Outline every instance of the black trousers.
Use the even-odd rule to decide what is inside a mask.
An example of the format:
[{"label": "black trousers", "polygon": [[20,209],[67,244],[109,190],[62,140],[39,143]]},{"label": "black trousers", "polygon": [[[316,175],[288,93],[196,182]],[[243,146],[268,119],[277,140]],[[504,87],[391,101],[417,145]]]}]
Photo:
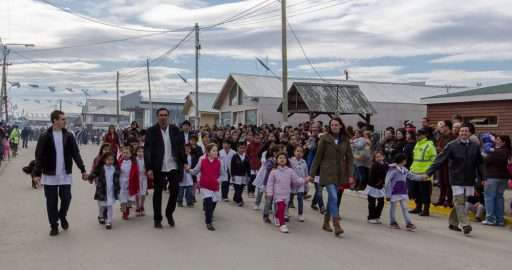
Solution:
[{"label": "black trousers", "polygon": [[28,138],[22,138],[22,148],[28,148]]},{"label": "black trousers", "polygon": [[432,182],[430,181],[413,181],[412,180],[411,185],[413,187],[416,205],[416,208],[421,210],[430,208],[432,189]]},{"label": "black trousers", "polygon": [[236,203],[243,203],[243,199],[242,194],[244,189],[244,185],[242,184],[234,184],[234,188],[235,190],[233,198],[233,201]]},{"label": "black trousers", "polygon": [[167,183],[169,183],[168,187],[169,189],[169,197],[166,208],[165,214],[168,219],[172,216],[176,208],[177,197],[178,193],[180,179],[178,170],[173,170],[169,172],[154,172],[154,186],[153,201],[154,221],[160,222],[163,219],[162,214],[162,193]]},{"label": "black trousers", "polygon": [[223,181],[225,182],[221,182],[221,191],[222,199],[228,199],[229,189],[229,185],[230,185],[229,181]]},{"label": "black trousers", "polygon": [[208,224],[212,224],[213,216],[214,211],[216,207],[217,202],[213,202],[212,198],[211,197],[209,198],[205,198],[203,201],[203,209],[205,213],[205,223]]},{"label": "black trousers", "polygon": [[[67,214],[70,204],[72,196],[71,195],[71,185],[44,185],[44,191],[46,199],[47,212],[48,216],[49,223],[52,228],[57,228],[59,224],[58,221],[66,218]],[[59,197],[61,201],[59,210],[58,203]]]},{"label": "black trousers", "polygon": [[367,196],[368,204],[368,209],[369,211],[368,220],[374,219],[378,219],[382,216],[381,215],[384,205],[384,198],[376,198],[369,195]]},{"label": "black trousers", "polygon": [[253,184],[254,179],[255,181],[256,175],[250,174],[249,181],[248,186],[247,184],[248,193],[250,194],[254,194],[255,192],[255,186]]}]

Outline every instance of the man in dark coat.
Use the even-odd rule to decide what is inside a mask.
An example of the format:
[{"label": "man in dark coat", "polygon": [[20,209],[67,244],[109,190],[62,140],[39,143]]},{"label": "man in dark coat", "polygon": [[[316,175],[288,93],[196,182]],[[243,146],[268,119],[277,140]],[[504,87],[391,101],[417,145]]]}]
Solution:
[{"label": "man in dark coat", "polygon": [[169,226],[174,227],[175,223],[173,217],[176,205],[179,183],[182,179],[185,160],[184,143],[183,137],[180,133],[179,128],[174,125],[168,123],[169,115],[169,110],[165,108],[157,109],[158,123],[148,129],[146,133],[144,153],[145,167],[148,177],[154,179],[153,209],[154,213],[154,224],[155,228],[162,228],[161,222],[162,220],[162,192],[167,183],[169,183],[169,197],[165,213]]}]

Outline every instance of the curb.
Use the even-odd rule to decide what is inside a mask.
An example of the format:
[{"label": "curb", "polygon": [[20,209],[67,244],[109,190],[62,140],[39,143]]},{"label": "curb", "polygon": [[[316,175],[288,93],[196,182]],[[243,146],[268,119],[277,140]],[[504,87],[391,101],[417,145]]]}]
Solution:
[{"label": "curb", "polygon": [[[435,206],[431,204],[430,211],[431,214],[434,214],[445,217],[448,217],[451,211],[451,208],[443,207],[439,206]],[[345,190],[345,194],[346,194],[353,197],[357,197],[362,199],[366,199],[367,196],[360,192],[349,190]],[[511,226],[512,228],[512,216],[505,216],[505,226]],[[411,210],[415,208],[415,203],[413,200],[409,200],[408,205],[409,209],[411,209]],[[475,218],[474,214],[470,214],[469,217],[472,222],[477,222]],[[386,204],[389,202],[385,202]]]}]

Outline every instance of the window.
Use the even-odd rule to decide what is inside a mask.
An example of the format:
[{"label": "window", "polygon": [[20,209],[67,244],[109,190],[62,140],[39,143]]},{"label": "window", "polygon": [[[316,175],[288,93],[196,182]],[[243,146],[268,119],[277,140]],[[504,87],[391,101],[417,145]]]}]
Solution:
[{"label": "window", "polygon": [[231,90],[230,92],[230,96],[229,105],[237,105],[237,98],[238,90],[237,92],[238,88],[236,84]]},{"label": "window", "polygon": [[464,117],[464,122],[471,123],[476,127],[498,127],[498,117],[496,116],[467,116],[469,117]]},{"label": "window", "polygon": [[246,111],[245,112],[245,124],[250,125],[256,125],[257,123],[257,110],[248,110]]},{"label": "window", "polygon": [[237,86],[238,90],[238,105],[243,105],[244,102],[242,101],[245,99],[245,95],[243,91],[238,87]]},{"label": "window", "polygon": [[243,123],[243,119],[242,119],[244,115],[244,112],[242,111],[238,111],[240,112],[233,112],[233,125],[237,125]]},{"label": "window", "polygon": [[221,125],[224,126],[230,126],[231,124],[231,112],[222,112],[221,115]]}]

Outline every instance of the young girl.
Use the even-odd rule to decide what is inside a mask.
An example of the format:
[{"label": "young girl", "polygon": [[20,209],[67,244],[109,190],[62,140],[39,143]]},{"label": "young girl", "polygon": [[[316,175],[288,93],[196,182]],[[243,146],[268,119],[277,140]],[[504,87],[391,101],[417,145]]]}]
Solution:
[{"label": "young girl", "polygon": [[120,192],[121,210],[123,214],[123,219],[127,220],[129,217],[129,211],[131,207],[135,200],[135,195],[137,195],[139,191],[139,170],[137,164],[137,160],[133,156],[133,148],[129,145],[127,145],[122,148],[122,159],[119,163],[120,171]]},{"label": "young girl", "polygon": [[220,179],[224,174],[224,166],[222,162],[218,157],[218,149],[216,144],[210,142],[205,148],[207,156],[199,161],[197,166],[192,170],[188,169],[192,175],[196,175],[200,174],[199,185],[200,193],[203,199],[203,208],[205,215],[205,221],[207,229],[213,232],[215,229],[212,223],[214,211],[217,203],[221,198],[219,190],[220,183]]},{"label": "young girl", "polygon": [[[228,172],[230,171],[231,161],[233,157],[237,153],[232,149],[231,148],[231,141],[228,140],[224,140],[222,144],[223,149],[219,151],[219,155],[224,165],[228,167],[226,168]],[[228,195],[229,197],[229,190],[230,178],[231,178],[229,174],[227,174],[222,180],[221,186],[221,190],[222,198],[224,202],[229,202]]]},{"label": "young girl", "polygon": [[[112,149],[110,144],[108,143],[103,143],[100,147],[99,151],[93,162],[91,169],[91,173],[95,170],[99,163],[100,164],[102,162],[102,158],[105,153],[112,153]],[[91,181],[95,180],[93,179],[94,180],[89,180]],[[114,162],[115,164],[115,161]]]},{"label": "young girl", "polygon": [[[255,210],[259,210],[263,195],[266,191],[266,187],[268,180],[269,175],[271,171],[275,165],[275,156],[279,151],[279,147],[273,146],[266,151],[266,156],[264,164],[261,167],[253,183],[256,187],[257,191],[257,195],[253,209]],[[266,223],[271,223],[269,216],[272,206],[273,199],[271,197],[265,196],[265,203],[263,213],[263,221]]]},{"label": "young girl", "polygon": [[[308,167],[306,162],[303,158],[304,154],[304,149],[300,145],[295,148],[294,152],[294,156],[290,160],[290,164],[291,166],[299,177],[308,181],[309,181],[309,176]],[[296,186],[292,189],[292,196],[291,201],[293,201],[293,196],[295,193],[297,197],[298,215],[298,219],[300,222],[304,222],[303,210],[304,208],[304,198],[305,186],[308,182],[304,182],[304,184]]]},{"label": "young girl", "polygon": [[304,180],[297,175],[294,170],[289,167],[289,163],[286,152],[281,152],[276,155],[276,161],[277,165],[275,169],[271,171],[266,188],[266,195],[273,198],[276,205],[275,219],[279,221],[275,224],[279,224],[281,233],[288,233],[288,229],[285,220],[285,213],[287,204],[289,200],[291,191],[294,186],[299,186],[304,184]]},{"label": "young girl", "polygon": [[145,216],[145,210],[144,208],[145,198],[148,188],[148,182],[149,180],[145,172],[144,155],[144,149],[141,145],[136,148],[136,160],[138,171],[139,186],[139,190],[136,196],[136,216]]},{"label": "young girl", "polygon": [[407,208],[408,195],[407,186],[407,179],[414,181],[419,181],[424,180],[424,176],[417,175],[410,172],[406,169],[407,158],[405,154],[399,154],[395,155],[394,163],[390,165],[385,180],[385,190],[386,200],[391,202],[390,207],[390,227],[394,229],[400,229],[400,227],[396,221],[395,214],[397,202],[398,204],[399,202],[406,225],[407,230],[412,231],[416,230],[416,226],[413,224]]},{"label": "young girl", "polygon": [[380,218],[384,205],[384,200],[385,194],[384,190],[384,186],[387,170],[388,172],[388,165],[384,161],[384,154],[380,151],[376,151],[373,157],[373,162],[370,171],[368,181],[366,188],[364,192],[367,196],[369,213],[368,216],[368,223],[375,224],[381,224]]},{"label": "young girl", "polygon": [[[190,172],[185,171],[182,180],[179,184],[178,196],[177,203],[179,207],[183,207],[183,200],[185,196],[186,202],[188,207],[193,207],[194,203],[193,202],[193,186],[195,181],[196,183],[195,176],[191,175]],[[186,144],[184,148],[186,157],[186,168],[195,168],[199,160],[192,154],[192,148],[190,144]]]},{"label": "young girl", "polygon": [[98,221],[101,225],[106,224],[106,229],[109,230],[112,228],[113,204],[119,198],[120,188],[120,183],[119,179],[120,175],[119,168],[116,167],[114,161],[114,155],[107,151],[101,158],[98,164],[88,178],[96,181],[96,189],[94,199],[98,201],[99,211]]},{"label": "young girl", "polygon": [[9,161],[10,159],[10,152],[11,154],[9,138],[6,135],[4,138],[0,138],[2,139],[3,149],[3,160],[5,161]]}]

